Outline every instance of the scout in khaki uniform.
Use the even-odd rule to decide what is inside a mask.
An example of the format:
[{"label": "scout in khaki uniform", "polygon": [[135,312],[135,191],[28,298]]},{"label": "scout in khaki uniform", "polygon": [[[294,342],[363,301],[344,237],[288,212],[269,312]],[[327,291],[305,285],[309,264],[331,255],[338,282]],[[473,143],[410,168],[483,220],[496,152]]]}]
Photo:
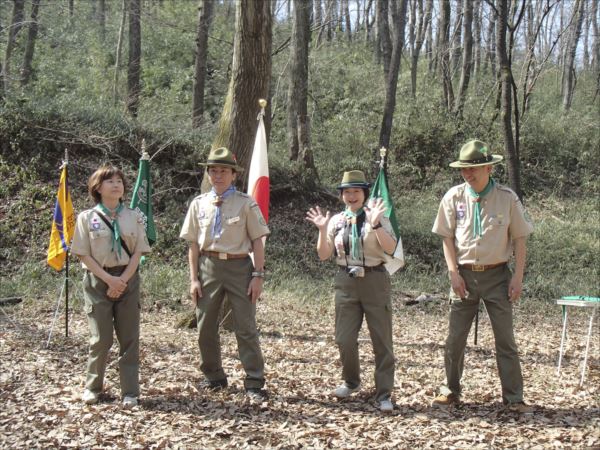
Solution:
[{"label": "scout in khaki uniform", "polygon": [[[227,386],[227,378],[222,366],[218,326],[219,312],[226,293],[231,304],[232,312],[240,359],[246,373],[244,384],[247,394],[252,398],[263,398],[266,394],[264,390],[264,361],[260,347],[255,319],[256,303],[261,294],[264,275],[264,252],[263,237],[270,233],[258,205],[251,197],[236,190],[234,186],[236,174],[242,170],[237,164],[232,153],[227,148],[220,148],[210,152],[206,165],[209,180],[212,187],[211,191],[195,198],[190,205],[179,237],[189,242],[190,294],[195,305],[198,325],[198,340],[201,361],[200,368],[206,377],[208,389],[218,390]],[[249,255],[253,251],[254,263]]]},{"label": "scout in khaki uniform", "polygon": [[[468,334],[481,298],[484,302],[490,318],[495,339],[496,359],[501,382],[503,403],[515,412],[530,413],[532,409],[523,402],[523,382],[518,352],[513,331],[513,305],[521,296],[526,254],[526,239],[533,229],[531,223],[526,219],[523,207],[517,195],[510,189],[495,182],[490,176],[494,165],[502,160],[501,156],[491,154],[488,146],[481,141],[473,140],[464,145],[460,151],[459,160],[449,164],[454,168],[460,168],[465,182],[450,189],[442,199],[432,231],[443,238],[443,248],[451,284],[451,302],[449,322],[449,332],[445,347],[445,366],[447,385],[442,388],[441,393],[433,402],[433,406],[442,407],[459,403],[461,391],[460,382],[464,364],[464,353]],[[514,253],[514,275],[508,267],[508,262]]]},{"label": "scout in khaki uniform", "polygon": [[119,344],[119,375],[124,408],[136,406],[139,393],[139,364],[140,278],[137,270],[141,256],[150,251],[142,218],[135,211],[123,206],[122,199],[126,189],[123,173],[115,167],[102,166],[88,180],[88,191],[96,206],[79,214],[71,249],[81,260],[85,273],[83,282],[85,305],[90,331],[90,344],[87,371],[86,388],[82,397],[83,401],[88,404],[96,403],[102,390],[107,357],[113,341],[113,325]]},{"label": "scout in khaki uniform", "polygon": [[384,215],[386,209],[381,198],[366,206],[365,202],[369,194],[369,186],[362,171],[355,170],[344,173],[342,181],[338,188],[342,200],[347,207],[344,211],[331,217],[328,211],[324,215],[319,206],[310,209],[307,213],[307,219],[319,229],[317,251],[321,260],[326,260],[334,254],[339,269],[335,277],[335,340],[339,347],[344,382],[333,391],[337,398],[347,398],[360,387],[360,374],[358,344],[358,336],[364,316],[366,318],[375,356],[375,373],[376,399],[382,412],[391,412],[393,408],[391,397],[394,381],[394,361],[392,335],[392,315],[389,276],[383,264],[394,251],[396,243],[390,222]]}]

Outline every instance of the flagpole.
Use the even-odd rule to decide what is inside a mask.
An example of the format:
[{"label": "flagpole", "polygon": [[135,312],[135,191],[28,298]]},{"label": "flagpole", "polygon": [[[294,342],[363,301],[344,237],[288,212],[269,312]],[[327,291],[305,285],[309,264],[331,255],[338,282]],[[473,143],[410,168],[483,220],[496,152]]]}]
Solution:
[{"label": "flagpole", "polygon": [[[68,324],[69,316],[69,256],[70,250],[69,243],[67,243],[66,257],[65,272],[65,337],[69,336]],[[65,189],[65,195],[69,195],[68,182],[68,149],[65,148],[65,158],[62,165],[66,168],[65,186],[66,184],[67,189]],[[64,203],[66,204],[66,198]]]}]

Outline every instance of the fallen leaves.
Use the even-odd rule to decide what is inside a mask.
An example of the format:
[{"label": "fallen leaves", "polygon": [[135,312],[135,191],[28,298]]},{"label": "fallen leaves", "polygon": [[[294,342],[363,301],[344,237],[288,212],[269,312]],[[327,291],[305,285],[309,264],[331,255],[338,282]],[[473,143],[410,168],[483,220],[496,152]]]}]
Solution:
[{"label": "fallen leaves", "polygon": [[223,364],[231,385],[219,393],[197,388],[202,376],[199,370],[196,331],[172,328],[177,316],[167,308],[143,314],[141,352],[141,405],[131,410],[121,409],[115,344],[107,369],[106,388],[98,405],[84,406],[79,398],[83,389],[88,333],[85,318],[77,311],[71,319],[71,338],[56,335],[49,349],[44,348],[53,311],[41,316],[33,313],[36,305],[26,302],[13,310],[11,317],[19,327],[0,317],[0,404],[0,446],[6,448],[125,448],[144,449],[199,448],[481,448],[500,447],[537,448],[591,448],[600,446],[600,375],[597,343],[590,348],[589,370],[584,388],[578,388],[586,316],[570,315],[570,331],[561,378],[555,375],[560,332],[560,312],[554,317],[516,317],[516,333],[521,352],[527,402],[536,405],[534,416],[518,416],[504,410],[499,397],[500,389],[495,360],[493,335],[487,318],[481,317],[478,346],[474,347],[470,336],[465,362],[463,406],[449,410],[431,409],[429,404],[444,380],[443,347],[447,325],[447,312],[443,304],[404,306],[400,299],[395,303],[394,342],[397,361],[394,414],[382,416],[374,403],[373,354],[365,325],[359,339],[364,388],[348,400],[338,402],[330,393],[341,380],[338,353],[333,337],[333,305],[268,298],[259,304],[258,316],[270,399],[254,404],[243,393],[243,371],[238,359],[234,334],[222,333]]}]

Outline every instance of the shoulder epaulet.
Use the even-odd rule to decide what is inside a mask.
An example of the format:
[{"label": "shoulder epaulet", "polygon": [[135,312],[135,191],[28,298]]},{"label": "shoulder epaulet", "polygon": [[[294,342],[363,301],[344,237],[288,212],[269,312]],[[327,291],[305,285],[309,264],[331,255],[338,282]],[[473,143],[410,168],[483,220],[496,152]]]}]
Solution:
[{"label": "shoulder epaulet", "polygon": [[210,191],[208,192],[207,192],[200,194],[195,197],[194,196],[194,200],[202,198],[208,195]]},{"label": "shoulder epaulet", "polygon": [[501,191],[510,193],[514,195],[516,195],[516,193],[509,187],[505,185],[501,184],[496,184],[497,189]]},{"label": "shoulder epaulet", "polygon": [[249,194],[238,191],[236,191],[236,193],[245,198],[249,198],[253,199],[252,198]]}]

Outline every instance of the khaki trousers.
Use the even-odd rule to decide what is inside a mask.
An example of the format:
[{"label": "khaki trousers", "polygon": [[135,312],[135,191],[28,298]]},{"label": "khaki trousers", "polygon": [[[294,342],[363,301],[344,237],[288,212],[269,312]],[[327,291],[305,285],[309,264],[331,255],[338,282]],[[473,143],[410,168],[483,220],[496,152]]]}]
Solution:
[{"label": "khaki trousers", "polygon": [[365,273],[365,277],[355,278],[349,277],[345,270],[339,270],[335,277],[335,341],[339,348],[343,379],[349,387],[357,387],[360,383],[360,365],[358,347],[358,336],[364,317],[367,323],[375,356],[375,372],[376,400],[381,400],[390,397],[394,382],[395,361],[393,351],[392,326],[392,312],[390,296],[391,286],[388,272],[381,266],[381,271],[376,270]]},{"label": "khaki trousers", "polygon": [[264,374],[264,361],[260,347],[255,318],[256,308],[247,293],[253,267],[250,257],[243,259],[221,260],[217,258],[202,255],[199,259],[199,277],[202,287],[202,296],[198,301],[196,311],[198,326],[198,343],[200,351],[200,369],[209,381],[226,380],[227,377],[222,366],[220,340],[218,331],[219,325],[219,312],[226,292],[231,305],[235,333],[238,346],[239,357],[246,373],[244,384],[246,389],[263,387],[265,383]]},{"label": "khaki trousers", "polygon": [[468,335],[474,318],[479,307],[480,298],[484,301],[490,319],[495,340],[496,358],[502,389],[502,399],[505,404],[523,402],[523,382],[518,352],[513,330],[513,310],[512,305],[509,301],[508,288],[512,274],[507,265],[481,272],[477,272],[465,269],[459,269],[461,275],[465,281],[468,293],[467,299],[461,300],[451,291],[451,301],[449,323],[449,333],[446,341],[445,352],[445,367],[448,386],[447,389],[458,396],[461,392],[460,382],[464,366],[464,354]]},{"label": "khaki trousers", "polygon": [[[106,365],[109,352],[113,342],[113,326],[115,331],[119,345],[119,356],[118,360],[121,391],[122,396],[139,396],[139,345],[140,323],[140,278],[137,271],[128,283],[127,289],[117,301],[110,300],[106,294],[109,286],[90,272],[86,271],[84,278],[84,298],[90,333],[87,369],[86,388],[93,392],[98,393],[102,392]],[[114,275],[119,275],[124,268],[120,268],[114,273],[108,272]]]}]

